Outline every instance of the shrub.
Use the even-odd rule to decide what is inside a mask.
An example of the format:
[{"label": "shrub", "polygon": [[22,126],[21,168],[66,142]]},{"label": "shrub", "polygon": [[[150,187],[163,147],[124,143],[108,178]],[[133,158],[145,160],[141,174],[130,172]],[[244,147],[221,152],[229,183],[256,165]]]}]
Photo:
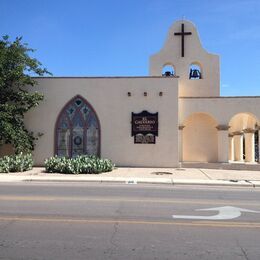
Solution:
[{"label": "shrub", "polygon": [[52,173],[56,172],[57,173],[76,174],[80,174],[84,173],[91,174],[97,174],[99,173],[112,171],[114,167],[114,165],[111,160],[107,159],[102,159],[95,156],[91,156],[81,155],[83,156],[78,156],[74,158],[59,157],[57,156],[51,157],[45,160],[45,167],[46,171]]},{"label": "shrub", "polygon": [[8,173],[9,172],[21,172],[25,171],[30,170],[32,169],[33,163],[32,155],[30,154],[26,154],[20,153],[20,154],[8,156],[4,156],[3,158],[0,158],[0,172]]}]

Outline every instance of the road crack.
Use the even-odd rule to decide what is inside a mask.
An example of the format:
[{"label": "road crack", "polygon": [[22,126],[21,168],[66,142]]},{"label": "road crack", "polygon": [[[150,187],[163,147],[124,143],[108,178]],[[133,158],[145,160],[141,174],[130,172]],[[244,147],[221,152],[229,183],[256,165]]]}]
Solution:
[{"label": "road crack", "polygon": [[203,174],[210,180],[212,180],[211,176],[209,175],[201,169],[198,170]]},{"label": "road crack", "polygon": [[246,260],[250,260],[245,249],[241,246],[238,240],[236,240],[237,244],[237,245],[240,249],[243,255]]},{"label": "road crack", "polygon": [[117,218],[116,216],[115,222],[113,226],[113,231],[111,236],[109,240],[110,245],[111,245],[109,249],[108,250],[108,257],[109,259],[113,259],[113,255],[119,248],[119,247],[116,242],[116,237],[118,233],[119,225],[120,222],[118,220],[122,214],[122,209],[123,205],[122,201],[119,205],[117,211],[116,209]]},{"label": "road crack", "polygon": [[113,253],[116,251],[117,251],[118,247],[117,243],[115,241],[116,236],[118,231],[119,225],[118,221],[117,223],[116,221],[115,224],[113,226],[113,232],[109,241],[109,242],[111,245],[111,246],[108,253],[109,254],[108,257],[111,258],[112,258]]}]

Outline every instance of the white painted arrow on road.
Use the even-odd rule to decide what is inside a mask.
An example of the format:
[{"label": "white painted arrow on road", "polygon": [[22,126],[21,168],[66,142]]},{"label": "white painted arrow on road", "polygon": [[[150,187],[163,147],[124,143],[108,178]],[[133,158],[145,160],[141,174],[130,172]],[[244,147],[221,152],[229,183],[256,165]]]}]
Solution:
[{"label": "white painted arrow on road", "polygon": [[224,206],[222,207],[211,208],[203,209],[197,209],[197,211],[219,211],[219,213],[215,215],[211,216],[203,216],[183,215],[172,215],[173,218],[178,219],[189,219],[208,220],[224,220],[237,218],[241,216],[242,212],[259,213],[260,213],[260,211],[257,211],[240,208],[236,207],[228,206]]}]

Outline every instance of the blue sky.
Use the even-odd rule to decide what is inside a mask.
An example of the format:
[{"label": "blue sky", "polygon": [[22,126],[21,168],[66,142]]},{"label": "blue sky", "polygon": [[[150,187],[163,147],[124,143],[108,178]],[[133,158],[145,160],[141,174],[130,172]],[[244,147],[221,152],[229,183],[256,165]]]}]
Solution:
[{"label": "blue sky", "polygon": [[221,64],[221,95],[260,95],[260,0],[221,0],[217,1],[203,0],[127,0],[123,1],[115,0],[70,0],[0,0],[0,35],[9,34],[13,40],[15,36],[23,36],[24,41],[31,47],[37,50],[34,56],[38,59],[56,76],[133,76],[148,75],[148,67],[149,56],[160,49],[165,41],[168,29],[174,21],[184,18],[192,21],[197,27],[204,48],[210,52],[220,54]]}]

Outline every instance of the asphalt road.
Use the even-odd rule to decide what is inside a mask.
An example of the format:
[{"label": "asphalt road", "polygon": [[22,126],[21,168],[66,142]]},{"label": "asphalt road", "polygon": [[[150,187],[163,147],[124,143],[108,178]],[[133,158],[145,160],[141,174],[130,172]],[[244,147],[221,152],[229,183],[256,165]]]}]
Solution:
[{"label": "asphalt road", "polygon": [[0,259],[91,259],[181,259],[222,259],[229,260],[252,259],[260,260],[260,213],[248,212],[242,212],[240,216],[229,219],[230,213],[222,214],[225,218],[214,220],[173,218],[173,215],[198,216],[209,217],[218,216],[220,212],[216,209],[212,211],[197,211],[197,209],[204,209],[229,206],[242,208],[256,211],[260,211],[260,189],[254,188],[186,187],[162,185],[146,185],[78,183],[1,183],[0,188]]}]

